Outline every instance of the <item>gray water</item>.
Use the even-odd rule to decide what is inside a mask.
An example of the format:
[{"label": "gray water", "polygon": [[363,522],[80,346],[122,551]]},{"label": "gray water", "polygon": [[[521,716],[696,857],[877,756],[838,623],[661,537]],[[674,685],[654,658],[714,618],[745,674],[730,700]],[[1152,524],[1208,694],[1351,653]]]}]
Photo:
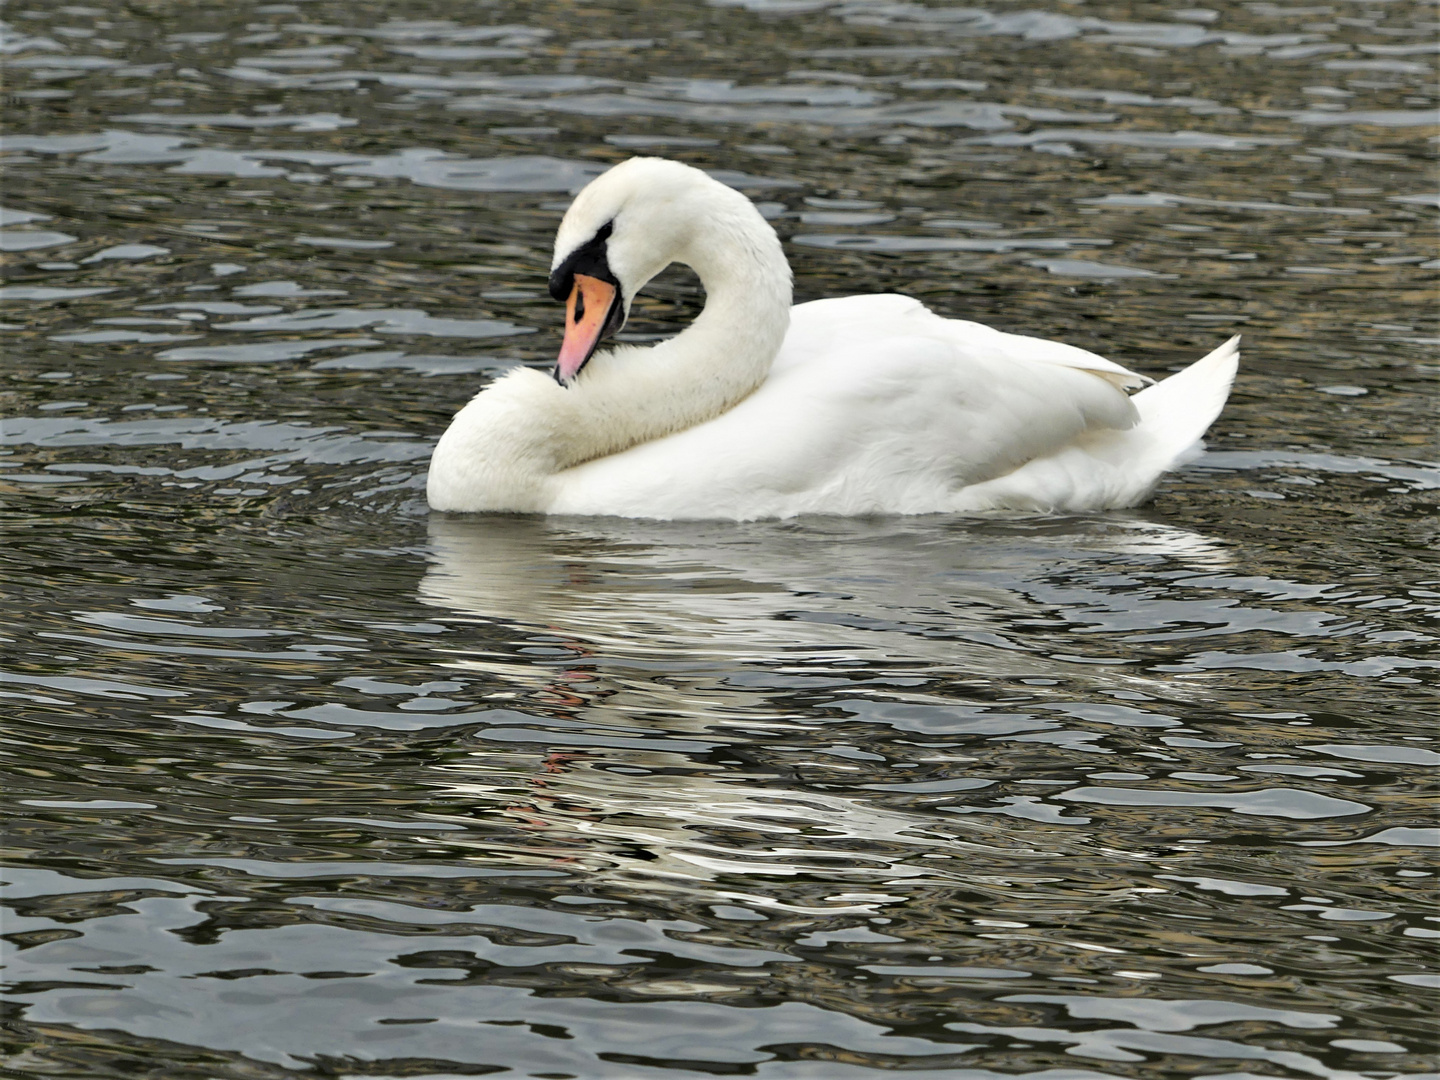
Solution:
[{"label": "gray water", "polygon": [[[1393,1077],[1435,1068],[1436,821],[1424,787],[1438,762],[1436,490],[1435,12],[1402,0],[1177,7],[1045,0],[979,7],[817,0],[645,4],[110,2],[81,7],[22,0],[5,6],[3,396],[0,400],[6,840],[4,1076],[232,1080],[304,1077],[779,1078]],[[891,289],[1010,331],[1064,339],[1159,377],[1242,331],[1242,373],[1209,450],[1136,511],[1057,518],[804,520],[736,525],[429,515],[421,491],[430,447],[456,407],[508,365],[552,363],[563,313],[544,292],[551,237],[571,191],[635,151],[705,166],[756,199],[786,241],[801,299]],[[703,303],[692,275],[675,270],[637,303],[631,341],[677,332]]]}]

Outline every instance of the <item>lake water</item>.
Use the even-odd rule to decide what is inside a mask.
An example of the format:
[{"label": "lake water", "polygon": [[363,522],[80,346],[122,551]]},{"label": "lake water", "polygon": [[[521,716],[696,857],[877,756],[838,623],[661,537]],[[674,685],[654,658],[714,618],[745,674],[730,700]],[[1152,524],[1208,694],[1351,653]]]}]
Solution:
[{"label": "lake water", "polygon": [[[20,0],[6,6],[0,492],[6,833],[6,1077],[273,1080],[296,1077],[795,1078],[1391,1077],[1435,1068],[1436,820],[1424,788],[1439,763],[1436,336],[1435,12],[1401,0],[1175,6],[1047,0],[969,8],[862,0],[737,0],[650,4],[107,2],[87,6]],[[553,362],[564,312],[545,293],[551,238],[571,191],[636,151],[706,166],[756,199],[786,241],[801,299],[894,289],[948,314],[1077,344],[1159,376],[1243,332],[1242,373],[1203,459],[1164,481],[1152,504],[1129,512],[1057,518],[804,520],[736,525],[429,515],[422,498],[429,449],[457,407],[502,368]],[[672,270],[638,301],[628,340],[674,334],[701,306],[693,274]]]}]

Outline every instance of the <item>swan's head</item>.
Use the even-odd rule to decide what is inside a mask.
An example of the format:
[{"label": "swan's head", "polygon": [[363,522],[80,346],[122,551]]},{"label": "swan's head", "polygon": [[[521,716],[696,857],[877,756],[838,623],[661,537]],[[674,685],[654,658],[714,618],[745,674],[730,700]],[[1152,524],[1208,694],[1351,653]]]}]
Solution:
[{"label": "swan's head", "polygon": [[601,343],[624,327],[635,294],[673,261],[695,266],[710,227],[732,218],[774,236],[749,199],[689,165],[658,158],[632,158],[612,168],[585,186],[568,209],[557,232],[549,286],[553,298],[567,303],[566,331],[554,374],[563,387],[571,384]]}]

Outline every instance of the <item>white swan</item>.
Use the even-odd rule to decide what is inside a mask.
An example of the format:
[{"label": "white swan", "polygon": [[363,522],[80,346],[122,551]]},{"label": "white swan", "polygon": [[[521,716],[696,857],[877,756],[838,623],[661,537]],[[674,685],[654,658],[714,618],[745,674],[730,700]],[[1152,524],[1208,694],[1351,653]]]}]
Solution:
[{"label": "white swan", "polygon": [[[1238,361],[1237,337],[1172,377],[1130,396],[1151,381],[1083,349],[936,316],[916,300],[893,294],[844,297],[791,306],[791,274],[777,236],[748,199],[694,168],[663,159],[633,158],[612,168],[581,191],[559,225],[550,284],[551,294],[568,302],[566,332],[553,378],[531,368],[514,370],[474,397],[453,419],[432,455],[426,496],[435,510],[600,515],[670,519],[750,519],[818,514],[1097,510],[1133,505],[1147,496],[1161,475],[1190,456],[1227,399]],[[597,355],[596,345],[623,325],[637,290],[673,261],[695,269],[708,295],[704,311],[684,333],[648,348],[622,345]]]}]

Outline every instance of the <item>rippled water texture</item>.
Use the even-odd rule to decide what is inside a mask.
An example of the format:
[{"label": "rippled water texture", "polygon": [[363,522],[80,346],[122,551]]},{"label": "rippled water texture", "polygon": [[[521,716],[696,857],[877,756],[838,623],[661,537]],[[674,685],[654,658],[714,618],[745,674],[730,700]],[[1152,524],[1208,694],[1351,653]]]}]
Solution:
[{"label": "rippled water texture", "polygon": [[[897,1070],[918,1078],[1413,1077],[1434,1066],[1437,824],[1424,790],[1438,763],[1436,491],[1435,11],[1400,0],[1176,6],[1031,0],[987,8],[818,0],[622,4],[145,0],[78,6],[20,0],[6,6],[0,478],[7,907],[4,1075],[161,1080],[505,1076],[597,1080],[723,1076],[859,1080]],[[429,516],[421,492],[430,447],[458,405],[505,366],[553,360],[562,313],[544,292],[551,237],[571,191],[631,152],[663,153],[708,168],[755,199],[785,239],[802,298],[897,289],[949,314],[1078,344],[1159,376],[1243,331],[1242,375],[1202,460],[1166,480],[1152,504],[1134,512],[1065,518],[809,520],[741,525]],[[694,275],[674,270],[638,302],[630,340],[675,333],[700,307]]]}]

